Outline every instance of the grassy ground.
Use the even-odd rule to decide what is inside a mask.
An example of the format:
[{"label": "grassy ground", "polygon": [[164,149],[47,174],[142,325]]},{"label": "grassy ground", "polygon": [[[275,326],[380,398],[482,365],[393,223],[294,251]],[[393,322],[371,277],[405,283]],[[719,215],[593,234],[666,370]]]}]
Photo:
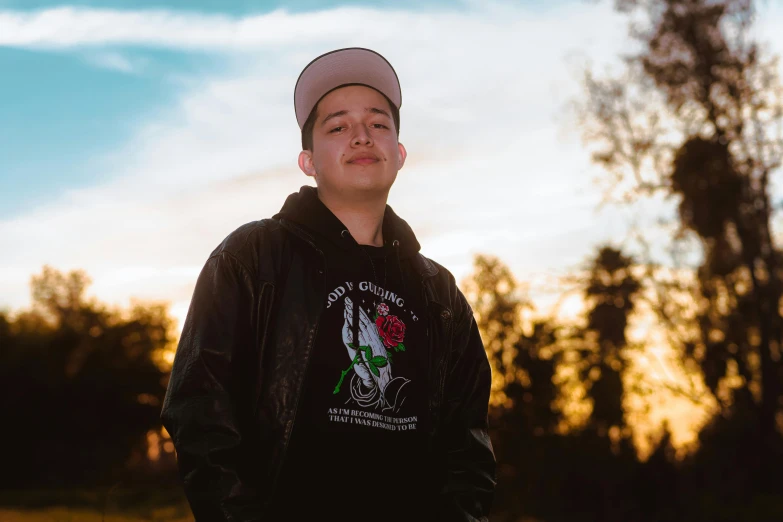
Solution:
[{"label": "grassy ground", "polygon": [[187,509],[183,511],[180,507],[159,508],[154,510],[148,515],[118,514],[108,512],[104,514],[100,512],[81,508],[53,507],[40,509],[14,509],[0,508],[0,519],[4,522],[193,522],[193,518]]},{"label": "grassy ground", "polygon": [[193,518],[181,489],[147,489],[143,490],[131,489],[108,488],[100,490],[78,490],[6,491],[0,492],[0,521],[5,522],[193,522]]}]

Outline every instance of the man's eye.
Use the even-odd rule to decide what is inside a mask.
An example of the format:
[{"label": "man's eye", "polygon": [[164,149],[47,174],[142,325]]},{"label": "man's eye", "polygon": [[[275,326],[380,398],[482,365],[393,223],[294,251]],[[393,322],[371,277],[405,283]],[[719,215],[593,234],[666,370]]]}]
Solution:
[{"label": "man's eye", "polygon": [[382,124],[378,123],[379,124],[374,124],[374,126],[376,126],[386,129],[388,129],[388,127]]},{"label": "man's eye", "polygon": [[329,131],[329,133],[332,133],[338,130],[338,129],[342,129],[345,127],[339,126],[337,127],[336,127]]}]

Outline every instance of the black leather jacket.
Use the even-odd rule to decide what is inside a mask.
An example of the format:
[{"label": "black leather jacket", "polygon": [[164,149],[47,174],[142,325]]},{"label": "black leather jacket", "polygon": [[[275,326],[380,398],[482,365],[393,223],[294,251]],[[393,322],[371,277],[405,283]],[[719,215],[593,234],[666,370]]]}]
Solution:
[{"label": "black leather jacket", "polygon": [[[281,216],[245,224],[232,233],[212,252],[199,276],[180,339],[162,411],[162,420],[175,445],[181,477],[194,515],[199,522],[226,521],[262,521],[285,457],[325,295],[325,260],[307,230]],[[487,430],[487,413],[490,385],[490,366],[471,309],[450,272],[417,252],[405,266],[421,278],[426,303],[431,368],[429,402],[433,428],[429,443],[440,474],[437,520],[487,520],[495,486],[495,458]]]}]

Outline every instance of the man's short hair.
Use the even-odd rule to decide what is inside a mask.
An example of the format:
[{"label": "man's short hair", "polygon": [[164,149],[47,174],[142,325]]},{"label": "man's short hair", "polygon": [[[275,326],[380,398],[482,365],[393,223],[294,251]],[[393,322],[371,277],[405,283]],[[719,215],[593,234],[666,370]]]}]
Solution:
[{"label": "man's short hair", "polygon": [[[317,115],[318,108],[320,100],[316,103],[309,115],[301,131],[302,150],[313,150],[313,133]],[[389,105],[397,137],[399,140],[400,122],[399,110],[395,105],[387,96],[374,89],[382,95]],[[351,85],[360,85],[367,86],[362,84],[346,84],[332,89],[322,96],[321,99],[334,90]]]}]

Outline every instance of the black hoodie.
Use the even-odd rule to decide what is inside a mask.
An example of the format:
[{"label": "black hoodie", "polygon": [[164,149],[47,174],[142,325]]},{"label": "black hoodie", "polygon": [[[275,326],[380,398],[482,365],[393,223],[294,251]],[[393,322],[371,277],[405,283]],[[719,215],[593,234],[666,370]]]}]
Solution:
[{"label": "black hoodie", "polygon": [[360,520],[413,519],[424,514],[428,497],[429,457],[427,453],[428,407],[427,330],[421,281],[417,279],[409,261],[421,248],[408,224],[386,206],[382,227],[384,246],[359,245],[341,221],[319,200],[316,187],[303,186],[298,193],[290,194],[278,215],[302,226],[313,234],[317,246],[325,253],[327,293],[299,405],[276,496],[276,509],[280,517],[290,520],[309,519],[315,513],[318,519]]}]

